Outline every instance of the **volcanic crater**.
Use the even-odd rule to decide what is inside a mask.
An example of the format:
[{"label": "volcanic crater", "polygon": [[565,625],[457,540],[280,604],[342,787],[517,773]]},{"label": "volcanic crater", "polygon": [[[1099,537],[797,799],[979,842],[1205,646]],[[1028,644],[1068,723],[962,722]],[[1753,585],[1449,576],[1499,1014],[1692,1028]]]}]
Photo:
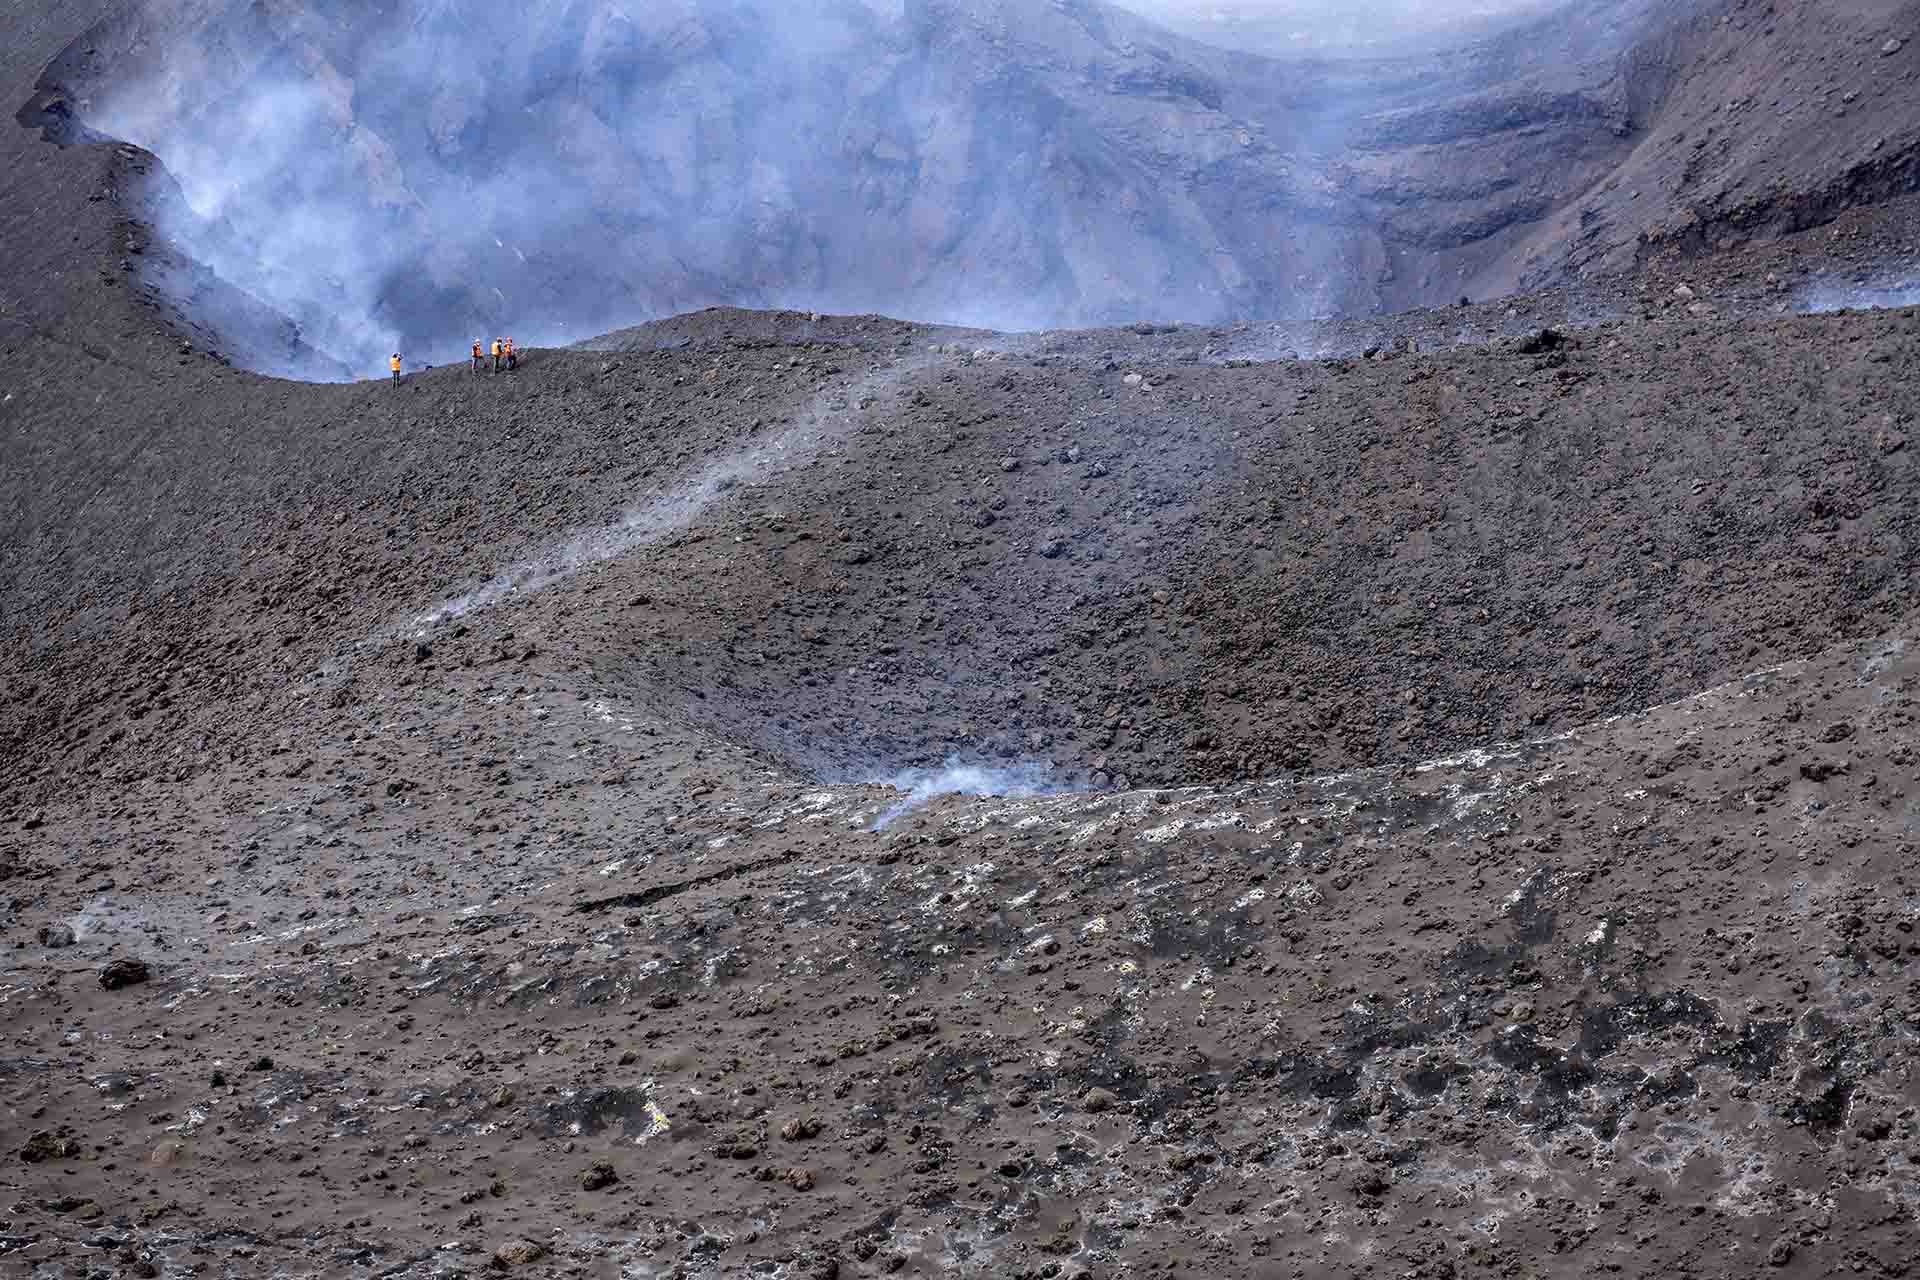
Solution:
[{"label": "volcanic crater", "polygon": [[[1561,98],[1573,135],[1523,112],[1503,147],[1580,150],[1597,187],[1559,175],[1497,248],[1525,289],[1372,293],[1323,314],[1217,314],[1009,332],[828,311],[713,307],[527,351],[511,374],[443,364],[379,382],[293,382],[285,362],[350,362],[284,298],[253,296],[161,221],[169,158],[88,123],[110,69],[231,28],[227,5],[17,7],[0,21],[0,62],[23,126],[0,132],[0,458],[0,997],[7,1181],[0,1258],[23,1274],[697,1277],[1294,1275],[1905,1274],[1916,1252],[1916,841],[1914,309],[1845,306],[1910,298],[1920,215],[1909,190],[1914,6],[1704,4],[1659,29],[1603,32],[1633,100],[1613,115]],[[1031,85],[1068,72],[1006,51],[1122,44],[1135,19],[1091,5],[903,6],[946,58],[997,31],[1006,75]],[[291,5],[246,16],[323,84],[375,31]],[[1204,100],[1240,60],[1163,36],[1160,78],[1117,96]],[[670,13],[674,48],[734,56],[757,8]],[[1449,118],[1367,111],[1365,138],[1445,151]],[[439,295],[400,320],[396,332],[464,335],[476,304]],[[590,4],[537,19],[550,53],[606,15]],[[1758,95],[1806,106],[1728,130]],[[1458,57],[1486,69],[1515,49],[1511,32]],[[1056,315],[1066,275],[1039,272],[1033,290]],[[1354,214],[1380,245],[1403,232]]]}]

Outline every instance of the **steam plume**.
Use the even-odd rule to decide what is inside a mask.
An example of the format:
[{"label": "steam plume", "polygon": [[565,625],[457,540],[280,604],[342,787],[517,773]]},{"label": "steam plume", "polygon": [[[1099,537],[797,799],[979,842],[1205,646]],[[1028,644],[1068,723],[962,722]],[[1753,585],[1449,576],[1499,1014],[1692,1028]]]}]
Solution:
[{"label": "steam plume", "polygon": [[[362,376],[379,376],[390,351],[437,364],[460,359],[470,339],[511,331],[526,345],[559,345],[656,316],[718,303],[889,314],[1007,329],[1161,320],[1285,319],[1459,296],[1449,253],[1542,210],[1525,185],[1440,183],[1408,229],[1409,187],[1389,166],[1378,179],[1354,158],[1446,142],[1407,121],[1463,122],[1465,145],[1498,148],[1498,171],[1559,164],[1567,129],[1613,146],[1614,110],[1600,90],[1549,94],[1513,79],[1527,42],[1435,65],[1429,57],[1280,63],[1185,39],[1135,14],[1091,0],[588,0],[516,8],[509,23],[447,0],[333,8],[231,0],[153,0],[87,41],[101,50],[73,94],[87,125],[154,150],[183,190],[160,230],[239,291],[293,319],[306,342]],[[1396,0],[1370,24],[1447,34],[1453,16],[1532,11],[1542,0]],[[1571,26],[1555,56],[1594,66],[1653,0],[1596,0],[1607,18]],[[1227,4],[1226,9],[1338,35],[1351,6]],[[1182,0],[1135,0],[1147,13],[1206,32],[1213,12]],[[273,372],[338,377],[291,352]],[[1484,108],[1450,115],[1427,107],[1491,92]],[[1528,128],[1533,111],[1549,111],[1557,134]]]},{"label": "steam plume", "polygon": [[1006,768],[966,763],[956,759],[950,759],[940,770],[909,770],[881,780],[881,784],[906,793],[904,798],[883,811],[873,823],[871,830],[883,830],[903,816],[941,796],[954,794],[1025,799],[1061,793],[1065,788],[1051,777],[1051,766],[1038,762],[1021,762]]}]

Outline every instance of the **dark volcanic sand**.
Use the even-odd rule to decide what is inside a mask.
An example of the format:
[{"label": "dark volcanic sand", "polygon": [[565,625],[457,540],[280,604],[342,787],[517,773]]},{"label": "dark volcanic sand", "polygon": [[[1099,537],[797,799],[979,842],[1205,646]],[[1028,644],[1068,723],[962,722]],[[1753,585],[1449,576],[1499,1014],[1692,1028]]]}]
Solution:
[{"label": "dark volcanic sand", "polygon": [[[1256,328],[996,336],[859,318],[708,312],[531,358],[511,379],[440,369],[395,387],[278,384],[180,346],[117,266],[135,226],[116,200],[139,156],[111,146],[55,150],[18,129],[3,135],[0,428],[0,1009],[0,1272],[29,1275],[434,1276],[508,1269],[636,1280],[670,1276],[1903,1275],[1917,1253],[1914,682],[1915,312],[1781,316],[1815,282],[1861,283],[1914,247],[1912,207],[1863,211],[1802,238],[1701,259],[1649,255],[1640,274],[1564,292],[1297,335]],[[867,782],[953,756],[978,765],[1048,764],[1068,794],[1020,801],[946,799],[870,831],[899,794]],[[63,18],[3,51],[22,85],[72,36]]]}]

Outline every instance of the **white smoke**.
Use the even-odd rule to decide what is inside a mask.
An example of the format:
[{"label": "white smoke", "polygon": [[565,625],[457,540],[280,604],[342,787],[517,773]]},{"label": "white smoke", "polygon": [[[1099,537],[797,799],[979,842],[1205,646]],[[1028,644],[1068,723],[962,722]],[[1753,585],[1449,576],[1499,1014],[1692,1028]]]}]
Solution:
[{"label": "white smoke", "polygon": [[901,360],[852,381],[818,393],[799,420],[770,439],[731,452],[628,510],[619,522],[606,527],[576,531],[506,571],[412,619],[410,628],[414,633],[506,601],[532,595],[590,566],[609,562],[691,525],[707,508],[743,484],[761,482],[813,459],[820,449],[847,434],[862,417],[860,411],[833,406],[856,405],[878,395],[906,373],[924,366],[925,358]]},{"label": "white smoke", "polygon": [[939,770],[907,770],[876,782],[907,794],[881,813],[869,829],[878,832],[908,813],[946,795],[1024,799],[1065,793],[1069,789],[1052,777],[1052,765],[1031,760],[1007,766],[990,766],[951,759]]},{"label": "white smoke", "polygon": [[531,595],[590,566],[608,562],[690,525],[709,505],[743,481],[767,476],[806,456],[821,439],[819,423],[789,430],[766,446],[734,454],[708,466],[699,475],[631,509],[614,525],[577,533],[415,619],[416,627],[430,627],[515,598]]},{"label": "white smoke", "polygon": [[1520,17],[1551,0],[1389,0],[1373,6],[1135,0],[1138,11],[1214,41],[1195,44],[1094,0],[1000,0],[962,5],[871,0],[596,0],[516,9],[507,27],[447,0],[404,0],[382,7],[211,0],[148,0],[72,89],[84,124],[154,151],[185,195],[157,218],[162,236],[257,304],[221,317],[217,290],[189,291],[194,318],[216,330],[248,328],[270,309],[292,318],[304,343],[332,360],[302,369],[296,349],[269,373],[379,377],[395,349],[411,364],[457,362],[471,338],[513,332],[525,347],[566,345],[616,327],[713,304],[886,314],[1005,330],[1165,320],[1277,319],[1372,306],[1377,228],[1331,175],[1355,118],[1472,89],[1410,56],[1381,74],[1255,64],[1233,19],[1298,25],[1327,39],[1470,38],[1488,16]]},{"label": "white smoke", "polygon": [[1370,50],[1483,36],[1505,25],[1542,14],[1560,5],[1564,0],[1367,0],[1366,4],[1346,0],[1114,0],[1119,5],[1191,38],[1268,53]]},{"label": "white smoke", "polygon": [[76,943],[104,935],[144,931],[148,924],[147,918],[139,912],[117,907],[106,898],[97,897],[81,910],[66,917],[64,923],[72,930]]},{"label": "white smoke", "polygon": [[1871,279],[1842,282],[1829,279],[1818,282],[1804,289],[1797,298],[1794,309],[1803,313],[1816,314],[1843,310],[1892,309],[1920,306],[1920,261],[1902,267],[1885,270]]}]

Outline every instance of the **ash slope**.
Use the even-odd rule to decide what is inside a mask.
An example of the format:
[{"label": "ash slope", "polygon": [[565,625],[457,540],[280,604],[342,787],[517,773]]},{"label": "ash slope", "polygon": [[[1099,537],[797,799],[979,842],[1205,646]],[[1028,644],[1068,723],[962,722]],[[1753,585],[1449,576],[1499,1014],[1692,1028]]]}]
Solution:
[{"label": "ash slope", "polygon": [[[238,769],[110,802],[101,788],[6,843],[17,888],[1,992],[11,1014],[0,1101],[28,1149],[1,1245],[13,1266],[212,1266],[214,1274],[434,1276],[501,1265],[583,1276],[1111,1276],[1201,1267],[1210,1275],[1511,1273],[1898,1274],[1916,1245],[1912,1052],[1914,637],[1902,632],[1563,737],[1420,765],[1278,784],[942,806],[885,835],[865,830],[887,793],[753,778],[722,744],[703,748],[631,704],[579,698],[563,664],[512,674],[457,667],[379,709],[331,712],[272,770]],[[101,965],[140,957],[147,982],[103,992]],[[323,741],[346,744],[342,758],[293,759]]]},{"label": "ash slope", "polygon": [[[617,352],[538,352],[511,378],[440,369],[397,386],[302,387],[201,367],[193,402],[156,415],[146,437],[73,431],[75,398],[51,376],[15,395],[18,452],[8,616],[33,620],[7,671],[7,779],[23,802],[103,780],[119,784],[256,762],[314,706],[377,705],[397,675],[419,686],[532,644],[579,671],[583,696],[615,696],[703,726],[787,769],[868,778],[947,759],[1052,761],[1063,778],[1164,785],[1416,758],[1645,706],[1903,619],[1914,569],[1913,313],[1724,317],[1661,288],[1661,318],[1438,352],[1316,362],[1206,363],[1276,338],[1265,329],[1059,334],[1021,343],[868,319],[708,312],[607,341]],[[1457,309],[1408,321],[1441,331],[1527,321]],[[446,602],[503,596],[516,607],[447,617]]]},{"label": "ash slope", "polygon": [[[43,330],[14,338],[6,617],[32,619],[4,669],[9,1047],[0,1100],[25,1149],[3,1244],[9,1261],[403,1276],[521,1265],[584,1275],[1127,1275],[1176,1262],[1221,1274],[1509,1271],[1897,1269],[1912,1252],[1912,694],[1910,313],[1777,316],[1798,271],[1829,280],[1853,243],[1911,243],[1892,209],[1867,241],[1820,239],[1710,263],[1585,295],[1406,317],[1373,358],[1244,365],[1262,346],[1308,340],[1268,328],[1047,334],[1028,343],[873,318],[708,312],[606,339],[607,351],[535,352],[512,378],[441,370],[394,387],[275,384],[139,337],[92,354]],[[1026,802],[951,802],[872,833],[892,791],[799,778],[790,770],[1035,747],[1068,769],[1125,768],[1175,785]],[[1182,786],[1304,741],[1318,765],[1297,781]],[[1428,739],[1471,750],[1424,767],[1326,770]],[[1596,716],[1784,662],[1785,670],[1611,723]],[[1554,343],[1537,331],[1576,302],[1623,317]],[[103,990],[107,962],[138,958],[147,982]],[[1405,355],[1470,329],[1486,345]]]}]

